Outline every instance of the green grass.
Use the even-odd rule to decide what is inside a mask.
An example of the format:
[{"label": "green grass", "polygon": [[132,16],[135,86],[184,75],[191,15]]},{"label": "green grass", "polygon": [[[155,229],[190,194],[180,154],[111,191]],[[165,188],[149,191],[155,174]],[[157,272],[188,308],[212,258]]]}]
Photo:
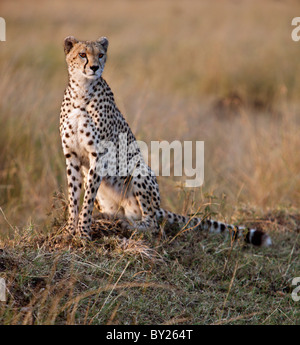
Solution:
[{"label": "green grass", "polygon": [[[118,231],[114,227],[108,232],[103,224],[94,229],[98,234],[93,241],[82,247],[78,240],[66,241],[60,235],[64,220],[53,217],[52,231],[45,234],[36,231],[33,227],[25,229],[21,234],[15,234],[14,238],[1,242],[0,275],[5,278],[7,286],[7,301],[0,304],[0,324],[224,324],[299,324],[299,305],[291,297],[293,278],[299,274],[299,236],[296,232],[300,224],[300,214],[279,210],[251,221],[257,228],[268,229],[273,241],[273,246],[265,249],[248,246],[241,242],[233,243],[218,236],[212,236],[193,230],[183,232],[174,228],[165,228],[163,236],[153,236],[147,233],[142,234]],[[247,216],[241,210],[238,216],[247,222]]]}]

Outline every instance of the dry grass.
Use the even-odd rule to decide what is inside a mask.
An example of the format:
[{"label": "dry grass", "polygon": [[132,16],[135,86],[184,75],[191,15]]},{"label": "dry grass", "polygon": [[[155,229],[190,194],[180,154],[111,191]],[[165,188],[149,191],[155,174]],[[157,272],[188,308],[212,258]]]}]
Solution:
[{"label": "dry grass", "polygon": [[[232,205],[243,202],[265,208],[280,205],[295,205],[300,195],[299,185],[300,157],[296,153],[300,145],[297,97],[300,91],[297,75],[298,66],[297,51],[298,45],[290,39],[290,18],[295,15],[296,2],[238,2],[230,1],[217,3],[189,1],[188,4],[180,1],[138,2],[117,1],[113,4],[93,2],[93,11],[85,11],[84,1],[73,1],[72,6],[63,1],[29,2],[24,10],[18,2],[2,1],[2,11],[7,23],[7,42],[1,44],[0,67],[1,71],[0,90],[1,94],[0,121],[0,202],[9,220],[15,225],[21,226],[32,222],[39,225],[46,223],[53,192],[65,187],[65,171],[58,130],[59,109],[67,77],[62,47],[63,38],[71,33],[82,39],[107,35],[111,42],[105,76],[113,88],[119,105],[139,139],[149,143],[153,140],[205,140],[205,183],[203,191],[227,195]],[[182,207],[177,202],[174,182],[169,178],[160,180],[164,204],[176,211]]]},{"label": "dry grass", "polygon": [[[7,42],[1,42],[0,61],[0,234],[2,239],[4,271],[11,285],[11,295],[7,309],[2,306],[0,314],[4,323],[173,323],[177,320],[193,323],[296,323],[296,310],[289,296],[291,278],[300,271],[295,254],[300,251],[296,232],[299,228],[300,172],[300,125],[298,96],[300,92],[298,53],[299,44],[291,40],[291,19],[299,14],[299,5],[297,1],[158,1],[90,1],[87,8],[85,1],[26,1],[26,8],[21,1],[2,0],[1,15],[7,22]],[[72,243],[56,242],[55,237],[64,221],[66,207],[61,196],[66,190],[65,167],[58,130],[59,110],[67,78],[62,46],[63,38],[71,34],[81,39],[93,39],[106,34],[110,41],[109,57],[104,76],[113,89],[118,104],[139,140],[149,142],[153,140],[205,140],[205,185],[197,190],[184,190],[181,186],[184,179],[159,178],[163,205],[174,211],[191,212],[208,205],[209,211],[221,220],[251,223],[272,233],[277,242],[273,251],[260,252],[236,249],[229,258],[226,244],[201,238],[191,232],[178,237],[170,244],[134,234],[123,234],[103,229],[102,237],[84,251]],[[35,292],[36,276],[43,281],[42,291]],[[236,308],[234,296],[249,300]],[[147,284],[157,284],[159,292],[147,294],[153,287]],[[229,262],[227,278],[223,273],[225,262]],[[176,290],[181,281],[185,282],[181,291]],[[153,317],[146,313],[153,305]],[[175,286],[176,293],[168,288],[170,284]],[[157,265],[163,257],[165,263]]]},{"label": "dry grass", "polygon": [[7,284],[7,301],[0,303],[0,324],[166,324],[297,324],[299,320],[299,310],[295,301],[291,299],[292,279],[299,271],[299,245],[295,231],[300,225],[300,215],[281,211],[267,215],[252,222],[258,228],[269,231],[274,241],[274,246],[265,250],[246,246],[241,243],[232,244],[217,237],[207,237],[206,234],[191,230],[178,235],[178,229],[165,228],[164,236],[155,236],[131,234],[118,231],[116,226],[113,231],[107,231],[105,224],[97,225],[97,238],[83,246],[76,240],[67,241],[60,236],[59,230],[64,223],[63,219],[56,219],[51,232],[44,235],[30,227],[20,236],[17,232],[12,240],[1,241],[0,271]]}]

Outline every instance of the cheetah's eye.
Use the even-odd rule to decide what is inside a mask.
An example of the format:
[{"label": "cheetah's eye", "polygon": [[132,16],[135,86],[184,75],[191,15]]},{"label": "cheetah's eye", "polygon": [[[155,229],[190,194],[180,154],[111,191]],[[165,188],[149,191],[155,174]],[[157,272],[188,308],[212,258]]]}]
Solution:
[{"label": "cheetah's eye", "polygon": [[79,55],[81,58],[85,58],[86,57],[86,53],[79,53]]},{"label": "cheetah's eye", "polygon": [[101,59],[104,55],[105,54],[100,53],[99,55],[99,59]]}]

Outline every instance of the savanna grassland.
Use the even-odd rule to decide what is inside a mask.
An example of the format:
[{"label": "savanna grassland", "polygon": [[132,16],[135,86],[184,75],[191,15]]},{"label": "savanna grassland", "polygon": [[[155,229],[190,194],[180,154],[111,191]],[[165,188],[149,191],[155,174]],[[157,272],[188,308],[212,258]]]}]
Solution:
[{"label": "savanna grassland", "polygon": [[[175,0],[149,1],[17,1],[1,0],[0,16],[6,19],[6,42],[0,42],[0,278],[5,278],[7,290],[6,302],[0,302],[0,324],[299,324],[299,303],[291,298],[293,277],[300,276],[299,253],[300,205],[300,43],[292,40],[292,19],[300,15],[300,4],[296,1],[179,1]],[[75,240],[67,242],[60,238],[67,215],[65,164],[58,131],[60,106],[67,81],[67,74],[62,43],[67,35],[93,40],[101,36],[108,36],[110,43],[104,77],[112,88],[118,105],[139,140],[149,143],[154,140],[205,141],[205,177],[203,186],[195,189],[184,188],[185,178],[159,177],[163,206],[173,211],[190,214],[210,215],[218,220],[255,227],[270,233],[274,245],[269,248],[257,248],[201,233],[191,229],[165,228],[163,236],[123,232],[115,224],[102,224],[94,241],[83,247]]]}]

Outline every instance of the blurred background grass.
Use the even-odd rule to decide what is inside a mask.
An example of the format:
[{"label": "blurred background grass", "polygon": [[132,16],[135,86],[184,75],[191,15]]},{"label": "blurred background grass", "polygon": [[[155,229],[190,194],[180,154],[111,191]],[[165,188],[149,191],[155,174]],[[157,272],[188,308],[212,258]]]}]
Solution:
[{"label": "blurred background grass", "polygon": [[[202,189],[194,191],[194,202],[201,202],[205,194],[226,195],[229,207],[246,204],[259,210],[280,207],[299,207],[300,193],[300,131],[299,101],[300,87],[300,44],[291,40],[292,18],[300,15],[300,4],[296,1],[242,1],[179,1],[175,0],[147,1],[128,0],[94,1],[17,1],[1,0],[0,14],[6,21],[7,41],[0,44],[0,206],[3,212],[0,216],[1,234],[9,233],[7,219],[12,226],[21,227],[30,223],[43,227],[48,223],[54,192],[61,190],[66,191],[65,168],[58,128],[60,106],[67,80],[67,74],[62,45],[65,36],[73,35],[79,39],[94,39],[105,35],[110,39],[109,56],[104,75],[113,90],[118,105],[138,138],[148,143],[152,140],[205,140],[205,182]],[[163,205],[175,211],[182,211],[186,194],[176,187],[181,182],[172,178],[159,178]]]}]

